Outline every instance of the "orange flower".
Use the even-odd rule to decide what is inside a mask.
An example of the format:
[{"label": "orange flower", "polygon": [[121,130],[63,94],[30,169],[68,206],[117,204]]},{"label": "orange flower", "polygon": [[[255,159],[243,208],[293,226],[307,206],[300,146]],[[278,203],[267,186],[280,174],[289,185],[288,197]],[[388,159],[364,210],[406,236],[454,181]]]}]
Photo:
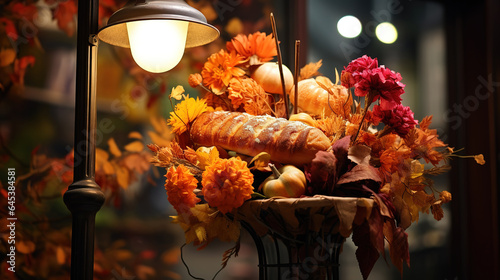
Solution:
[{"label": "orange flower", "polygon": [[231,158],[229,159],[218,159],[211,165],[206,167],[206,169],[203,173],[202,186],[203,186],[202,191],[205,199],[211,207],[216,207],[223,213],[229,212],[236,208],[240,207],[244,201],[250,199],[253,192],[252,184],[254,179],[252,174],[247,166],[247,163],[237,158]]},{"label": "orange flower", "polygon": [[198,73],[194,73],[196,74],[190,74],[188,78],[188,82],[191,87],[195,88],[199,85],[200,85],[202,81],[202,76]]},{"label": "orange flower", "polygon": [[175,106],[175,111],[170,113],[170,117],[167,123],[173,127],[172,131],[176,134],[179,135],[183,133],[188,130],[188,126],[201,114],[209,109],[204,99],[198,99],[190,98],[187,95],[184,100]]},{"label": "orange flower", "polygon": [[166,175],[165,189],[166,189],[169,201],[175,209],[179,212],[188,212],[190,208],[194,207],[196,203],[200,201],[193,192],[197,187],[198,182],[188,168],[183,165],[179,165],[177,168],[173,167],[173,166],[169,168]]},{"label": "orange flower", "polygon": [[261,32],[257,32],[247,36],[240,34],[235,37],[229,42],[226,43],[226,47],[228,51],[234,51],[248,59],[251,65],[269,61],[273,59],[277,54],[276,44],[274,39],[271,35],[267,35]]},{"label": "orange flower", "polygon": [[242,104],[246,103],[246,101],[251,99],[255,99],[262,95],[266,95],[264,90],[255,80],[248,78],[233,78],[230,82],[228,90],[228,96],[235,109],[236,109]]},{"label": "orange flower", "polygon": [[239,55],[234,52],[228,53],[224,50],[220,50],[219,52],[211,55],[205,63],[201,72],[203,79],[204,85],[206,86],[216,94],[221,94],[224,88],[228,86],[230,81],[234,77],[239,77],[245,74],[244,70],[236,66],[244,62],[244,59]]}]

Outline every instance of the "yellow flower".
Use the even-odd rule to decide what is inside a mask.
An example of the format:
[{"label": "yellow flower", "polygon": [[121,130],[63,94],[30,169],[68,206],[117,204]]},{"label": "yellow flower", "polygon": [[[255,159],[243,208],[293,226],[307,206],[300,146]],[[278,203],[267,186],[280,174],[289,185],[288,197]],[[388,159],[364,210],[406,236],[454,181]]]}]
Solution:
[{"label": "yellow flower", "polygon": [[193,192],[197,187],[198,182],[191,172],[184,165],[180,165],[176,168],[172,166],[169,168],[166,175],[165,189],[166,189],[169,201],[176,210],[180,213],[184,212],[188,212],[190,208],[194,207],[196,203],[200,201]]},{"label": "yellow flower", "polygon": [[203,79],[203,84],[206,86],[216,94],[221,94],[224,88],[228,86],[230,81],[234,77],[239,77],[244,75],[246,71],[236,66],[244,62],[244,59],[239,55],[234,52],[228,53],[224,50],[220,50],[219,52],[211,55],[205,63],[201,72]]},{"label": "yellow flower", "polygon": [[229,212],[236,208],[240,207],[246,200],[250,199],[253,192],[253,188],[252,184],[254,179],[252,174],[247,166],[247,163],[237,158],[231,158],[229,159],[218,159],[211,165],[207,167],[202,176],[202,191],[205,199],[211,207],[216,207],[223,213]]},{"label": "yellow flower", "polygon": [[170,113],[170,117],[167,123],[173,127],[173,132],[179,135],[183,133],[188,130],[188,126],[201,114],[209,109],[204,99],[198,99],[190,98],[187,95],[184,100],[175,106],[175,111]]}]

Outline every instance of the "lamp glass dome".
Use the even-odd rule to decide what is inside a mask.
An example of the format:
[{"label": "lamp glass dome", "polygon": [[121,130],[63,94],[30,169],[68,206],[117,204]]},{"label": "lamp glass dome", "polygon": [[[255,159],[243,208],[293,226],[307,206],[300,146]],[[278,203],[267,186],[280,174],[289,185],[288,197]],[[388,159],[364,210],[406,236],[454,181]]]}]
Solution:
[{"label": "lamp glass dome", "polygon": [[[129,0],[129,2],[121,9],[116,12],[110,17],[106,26],[99,31],[98,38],[107,43],[118,46],[128,48],[132,47],[132,52],[134,59],[143,68],[142,63],[136,60],[141,55],[136,54],[140,49],[134,50],[136,45],[153,45],[163,40],[165,45],[173,45],[174,40],[181,40],[174,44],[178,46],[176,50],[158,47],[159,53],[166,57],[181,53],[176,59],[172,58],[171,59],[156,57],[157,61],[164,60],[177,61],[175,64],[179,62],[185,47],[186,48],[204,45],[213,41],[219,36],[219,31],[207,22],[203,14],[183,1],[179,0]],[[166,30],[172,30],[171,25],[177,26],[184,34],[177,39],[166,33]],[[176,66],[174,65],[169,68],[166,66],[162,67],[154,66],[157,70],[147,70],[153,72],[164,72]],[[142,30],[152,29],[156,31],[135,32],[139,25]],[[130,36],[132,28],[134,34],[141,34]],[[179,34],[177,30],[170,34]],[[182,52],[177,49],[182,45]],[[159,24],[161,28],[153,28]],[[144,42],[137,43],[136,40],[140,40]],[[145,35],[146,32],[153,35]],[[160,68],[167,69],[167,70],[160,70]],[[186,22],[182,24],[178,22]],[[150,49],[155,47],[151,46]]]}]

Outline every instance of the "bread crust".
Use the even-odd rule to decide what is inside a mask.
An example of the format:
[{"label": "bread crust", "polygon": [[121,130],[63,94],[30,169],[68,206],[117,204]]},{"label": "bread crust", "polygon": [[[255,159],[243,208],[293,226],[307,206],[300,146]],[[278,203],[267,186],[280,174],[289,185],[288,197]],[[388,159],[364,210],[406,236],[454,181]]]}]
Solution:
[{"label": "bread crust", "polygon": [[314,157],[317,151],[326,150],[330,147],[330,141],[321,130],[297,121],[291,121],[281,118],[276,118],[269,116],[255,116],[245,113],[222,111],[215,111],[202,113],[193,123],[191,129],[191,140],[196,144],[200,146],[218,146],[227,150],[231,150],[245,155],[254,156],[262,152],[268,152],[271,156],[271,160],[285,164],[293,164],[299,166],[310,162]]}]

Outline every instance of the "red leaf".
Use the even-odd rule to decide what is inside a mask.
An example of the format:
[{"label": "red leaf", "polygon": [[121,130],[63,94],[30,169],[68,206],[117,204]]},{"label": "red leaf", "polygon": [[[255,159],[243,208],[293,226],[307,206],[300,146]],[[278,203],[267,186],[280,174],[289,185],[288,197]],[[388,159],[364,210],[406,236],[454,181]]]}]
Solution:
[{"label": "red leaf", "polygon": [[10,38],[14,41],[16,41],[17,40],[19,36],[15,25],[12,20],[5,18],[0,18],[0,24],[4,25],[4,28],[7,35]]},{"label": "red leaf", "polygon": [[331,184],[333,189],[334,183],[333,181],[336,175],[336,165],[337,161],[333,153],[324,151],[318,151],[315,156],[311,163],[305,166],[305,174],[307,179],[310,183],[307,191],[311,194],[317,194],[321,193],[330,194],[332,190],[326,190],[327,184]]},{"label": "red leaf", "polygon": [[33,66],[35,62],[35,57],[30,55],[26,56],[24,56],[19,59],[19,70],[25,70],[29,65]]},{"label": "red leaf", "polygon": [[350,171],[342,175],[337,184],[343,184],[356,182],[364,180],[370,180],[381,183],[381,177],[380,179],[379,172],[373,167],[368,165],[360,164],[362,165],[357,165],[353,167]]},{"label": "red leaf", "polygon": [[12,81],[15,83],[22,85],[24,84],[24,78],[26,70],[26,69],[29,65],[33,65],[35,62],[35,57],[30,55],[26,56],[24,56],[15,62],[14,69],[14,73],[10,75]]},{"label": "red leaf", "polygon": [[390,254],[392,262],[398,269],[400,272],[402,278],[403,268],[403,262],[404,260],[409,268],[410,266],[410,260],[408,240],[408,234],[400,227],[396,227],[393,233],[392,240],[390,244]]},{"label": "red leaf", "polygon": [[379,253],[385,256],[384,243],[384,239],[383,228],[384,224],[383,219],[380,213],[380,211],[372,211],[372,212],[368,221],[370,232],[370,237],[371,243],[378,252]]},{"label": "red leaf", "polygon": [[68,0],[69,1],[60,2],[55,10],[54,9],[53,15],[54,19],[57,19],[58,27],[65,32],[68,36],[72,36],[76,29],[76,23],[75,16],[77,13],[77,7],[74,1]]},{"label": "red leaf", "polygon": [[361,225],[354,228],[353,232],[352,239],[356,246],[358,247],[355,254],[358,261],[358,263],[363,279],[367,279],[372,269],[379,257],[379,254],[377,250],[373,245],[371,241],[370,234],[370,226],[366,222]]},{"label": "red leaf", "polygon": [[16,3],[12,5],[11,9],[12,13],[26,19],[27,20],[31,22],[33,22],[33,21],[36,16],[38,12],[38,10],[35,4],[24,5],[23,3]]}]

